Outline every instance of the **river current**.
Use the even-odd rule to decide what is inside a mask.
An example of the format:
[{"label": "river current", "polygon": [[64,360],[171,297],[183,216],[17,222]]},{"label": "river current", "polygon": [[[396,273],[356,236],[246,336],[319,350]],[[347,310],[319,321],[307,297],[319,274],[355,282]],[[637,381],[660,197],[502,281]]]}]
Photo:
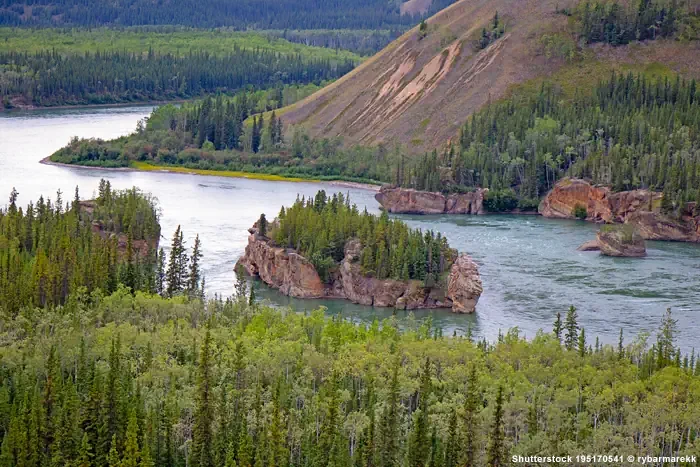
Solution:
[{"label": "river current", "polygon": [[[649,332],[653,341],[664,310],[671,306],[679,328],[678,343],[687,351],[700,345],[700,245],[658,242],[647,242],[648,257],[641,259],[604,257],[595,252],[577,252],[577,246],[595,236],[597,226],[579,221],[551,220],[533,216],[399,216],[413,227],[443,232],[452,246],[471,255],[479,265],[485,290],[473,315],[456,315],[444,310],[413,312],[417,320],[430,316],[445,334],[462,333],[471,325],[476,335],[492,339],[501,331],[517,326],[529,338],[540,329],[550,330],[557,311],[564,315],[570,304],[578,307],[579,319],[591,343],[597,335],[604,343],[616,343],[620,328],[625,328],[626,342],[643,332]],[[163,237],[160,244],[167,248],[176,226],[181,224],[190,247],[197,232],[202,240],[208,294],[232,294],[234,279],[233,267],[247,244],[247,230],[262,212],[272,219],[283,205],[292,204],[297,196],[311,196],[319,189],[348,193],[354,203],[375,213],[380,210],[373,191],[324,183],[275,182],[196,175],[70,168],[38,164],[41,159],[68,143],[71,136],[112,138],[133,132],[137,121],[150,113],[151,106],[111,108],[58,110],[0,113],[0,204],[4,207],[12,187],[17,187],[21,206],[42,195],[55,199],[56,190],[62,190],[64,200],[71,200],[77,184],[83,199],[93,196],[101,178],[109,179],[116,188],[140,187],[159,198]],[[330,311],[362,322],[390,316],[394,311],[356,305],[339,300],[293,300],[257,283],[257,296],[266,301],[308,310],[323,305]]]}]

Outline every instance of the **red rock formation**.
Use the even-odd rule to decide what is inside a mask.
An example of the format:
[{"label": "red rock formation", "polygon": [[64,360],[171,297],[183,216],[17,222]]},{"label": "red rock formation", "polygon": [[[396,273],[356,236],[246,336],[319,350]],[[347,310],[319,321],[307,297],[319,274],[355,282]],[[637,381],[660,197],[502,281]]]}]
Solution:
[{"label": "red rock formation", "polygon": [[450,308],[457,313],[470,313],[475,311],[476,304],[483,289],[477,266],[467,255],[460,256],[452,267],[446,290],[437,287],[431,288],[424,287],[422,282],[413,280],[403,281],[388,279],[382,280],[362,275],[359,260],[362,248],[359,240],[352,240],[346,243],[344,258],[328,284],[323,283],[311,262],[293,250],[281,248],[272,245],[269,239],[259,236],[256,227],[250,229],[250,234],[244,256],[239,259],[238,264],[242,265],[249,274],[259,276],[265,283],[287,295],[302,298],[343,298],[359,304],[383,307],[396,307],[401,309]]},{"label": "red rock formation", "polygon": [[259,235],[256,229],[250,229],[249,241],[246,247],[244,256],[239,260],[238,264],[242,265],[249,274],[259,276],[265,283],[287,295],[302,298],[320,298],[327,295],[325,287],[312,263],[292,250],[272,246],[267,240]]},{"label": "red rock formation", "polygon": [[385,186],[375,195],[375,199],[390,213],[407,214],[440,214],[444,213],[455,214],[484,214],[483,203],[485,190],[479,189],[472,192],[460,194],[453,194],[446,196],[438,192],[417,191],[419,190]]},{"label": "red rock formation", "polygon": [[625,226],[602,230],[597,233],[597,241],[602,255],[617,257],[642,257],[646,256],[645,239],[638,233],[634,227]]},{"label": "red rock formation", "polygon": [[595,186],[584,180],[567,178],[558,182],[540,203],[538,211],[545,217],[574,219],[573,212],[577,205],[585,206],[588,214],[586,219],[593,222],[616,223],[624,223],[634,225],[643,239],[652,240],[700,242],[700,218],[695,218],[690,215],[692,205],[687,210],[686,214],[680,219],[673,219],[660,213],[662,193],[645,190],[636,190],[613,193],[606,187]]}]

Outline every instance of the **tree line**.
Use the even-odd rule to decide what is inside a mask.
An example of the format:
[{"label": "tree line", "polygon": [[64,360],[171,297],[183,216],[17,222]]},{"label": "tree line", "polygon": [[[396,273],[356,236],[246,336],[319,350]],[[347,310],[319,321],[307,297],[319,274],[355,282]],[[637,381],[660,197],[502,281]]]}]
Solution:
[{"label": "tree line", "polygon": [[121,288],[110,295],[79,296],[62,307],[22,311],[21,319],[8,320],[0,331],[2,364],[0,375],[0,466],[164,466],[409,466],[508,465],[511,455],[563,455],[592,449],[617,455],[698,455],[700,366],[692,353],[681,358],[673,340],[678,328],[670,312],[665,315],[654,345],[649,349],[647,334],[625,344],[622,332],[617,346],[589,342],[572,306],[564,319],[558,316],[552,332],[541,331],[528,341],[514,328],[491,343],[471,336],[445,337],[430,322],[407,321],[402,331],[396,318],[363,326],[339,317],[327,318],[320,309],[310,314],[289,313],[250,302],[244,288],[227,300],[169,299]]},{"label": "tree line", "polygon": [[288,84],[320,83],[340,77],[354,67],[353,61],[307,58],[300,55],[278,53],[262,49],[235,48],[225,55],[211,54],[205,51],[191,52],[183,56],[156,53],[152,49],[146,54],[115,51],[65,55],[54,51],[29,52],[0,52],[0,96],[5,107],[12,107],[18,98],[25,103],[40,106],[111,103],[156,100],[182,99],[218,92],[233,92],[250,87],[262,89]]},{"label": "tree line", "polygon": [[679,24],[690,12],[690,3],[679,2],[675,0],[669,1],[640,0],[636,2],[622,3],[617,1],[607,2],[582,2],[576,10],[576,16],[580,23],[580,35],[589,43],[603,42],[614,46],[627,44],[632,41],[654,40],[658,38],[671,37],[678,31]]},{"label": "tree line", "polygon": [[[164,25],[178,25],[202,28],[232,27],[241,30],[256,29],[260,30],[309,29],[358,29],[373,30],[399,28],[404,29],[416,24],[420,15],[401,14],[400,3],[375,0],[332,1],[314,2],[308,0],[260,1],[244,0],[233,2],[222,0],[207,0],[203,2],[191,0],[172,0],[166,7],[143,0],[120,0],[113,2],[102,1],[87,3],[83,0],[34,0],[30,2],[15,0],[1,0],[0,5],[0,25],[42,27],[86,27],[109,26]],[[429,16],[449,5],[450,0],[440,0],[432,3],[425,16]]]},{"label": "tree line", "polygon": [[50,157],[53,161],[62,163],[109,167],[125,167],[135,161],[145,161],[157,165],[169,165],[206,170],[240,171],[317,179],[344,179],[363,182],[389,181],[394,163],[400,157],[398,149],[391,150],[382,145],[375,147],[343,146],[342,138],[319,139],[310,137],[304,129],[299,127],[288,128],[274,111],[284,105],[288,105],[307,96],[318,88],[309,86],[276,86],[267,90],[244,90],[230,97],[219,95],[179,106],[167,105],[156,108],[145,123],[139,124],[136,132],[129,136],[109,141],[76,139]]},{"label": "tree line", "polygon": [[599,82],[591,94],[577,93],[573,99],[565,100],[552,85],[543,84],[537,93],[521,92],[508,99],[491,104],[471,117],[461,129],[458,146],[451,146],[441,153],[427,154],[411,165],[398,163],[393,176],[394,182],[407,187],[431,191],[457,191],[488,186],[493,192],[488,196],[511,208],[515,205],[532,206],[563,176],[588,178],[597,183],[609,185],[616,191],[645,188],[664,192],[664,211],[680,215],[686,208],[686,203],[700,198],[700,93],[696,81],[677,77],[652,80],[642,75],[613,73],[607,80]]},{"label": "tree line", "polygon": [[339,193],[329,197],[321,189],[313,198],[299,199],[290,207],[281,209],[277,218],[268,228],[264,213],[258,222],[259,233],[270,236],[277,245],[293,248],[312,262],[323,280],[329,281],[338,263],[345,258],[345,249],[348,242],[354,239],[360,240],[361,251],[359,261],[362,273],[379,279],[416,280],[423,281],[426,287],[432,287],[444,280],[444,276],[456,258],[457,252],[449,246],[447,239],[438,232],[411,229],[402,221],[389,218],[385,212],[379,216],[359,211],[356,205],[350,203],[349,197]]},{"label": "tree line", "polygon": [[170,297],[181,295],[204,297],[205,280],[201,267],[201,243],[197,235],[191,253],[188,252],[179,225],[174,235],[168,259],[162,247],[159,252],[160,227],[155,199],[137,189],[114,190],[109,181],[100,180],[98,196],[93,200],[81,201],[77,187],[73,201],[64,204],[62,193],[58,192],[55,201],[40,196],[36,204],[30,202],[25,209],[17,205],[18,192],[13,189],[6,209],[0,209],[0,314],[13,317],[23,309],[35,307],[41,308],[65,305],[71,297],[95,294],[111,294],[121,285],[133,292],[144,291]]},{"label": "tree line", "polygon": [[40,197],[35,204],[31,202],[23,209],[17,205],[18,191],[12,190],[7,209],[0,209],[0,311],[14,315],[23,307],[61,306],[74,293],[81,289],[88,293],[100,288],[105,294],[115,291],[119,282],[126,283],[135,290],[147,290],[152,287],[155,252],[160,231],[153,199],[136,189],[120,191],[111,189],[109,183],[103,180],[100,186],[100,195],[92,202],[81,202],[77,188],[72,202],[64,204],[60,190],[54,201]]}]

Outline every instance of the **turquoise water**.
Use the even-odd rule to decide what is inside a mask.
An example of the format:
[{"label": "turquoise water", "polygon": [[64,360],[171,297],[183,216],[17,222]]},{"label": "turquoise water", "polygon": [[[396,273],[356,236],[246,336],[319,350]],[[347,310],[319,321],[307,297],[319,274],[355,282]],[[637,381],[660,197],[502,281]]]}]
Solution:
[{"label": "turquoise water", "polygon": [[[456,315],[446,310],[413,312],[417,320],[430,316],[447,334],[464,333],[470,324],[477,334],[492,339],[501,331],[516,326],[527,336],[534,336],[538,329],[550,329],[557,310],[564,314],[571,303],[577,306],[581,322],[591,340],[599,335],[603,342],[616,343],[620,327],[624,327],[627,342],[641,332],[652,332],[652,340],[666,307],[672,307],[679,324],[679,343],[688,350],[700,342],[700,245],[648,242],[648,257],[642,259],[608,258],[593,252],[577,252],[577,246],[594,237],[597,226],[583,222],[551,220],[533,216],[495,216],[398,216],[413,226],[442,232],[454,247],[473,256],[479,265],[485,290],[474,315]],[[162,208],[163,246],[168,246],[170,236],[178,224],[182,225],[190,245],[195,234],[199,232],[204,248],[204,269],[210,294],[232,294],[234,278],[233,266],[247,244],[247,230],[262,211],[273,218],[282,204],[291,204],[298,194],[308,196],[320,189],[348,192],[354,202],[376,213],[379,207],[372,191],[326,184],[275,182],[177,174],[105,171],[39,165],[40,160],[67,143],[71,136],[111,138],[126,134],[135,128],[137,120],[148,115],[150,107],[43,111],[0,114],[0,196],[8,195],[13,186],[19,190],[21,204],[62,189],[65,199],[70,199],[77,184],[83,197],[91,197],[101,178],[109,178],[115,187],[124,188],[136,185],[156,195]],[[365,307],[338,300],[297,300],[288,298],[258,283],[257,295],[276,304],[309,310],[323,304],[330,311],[363,322],[391,316],[394,310]],[[408,313],[401,311],[396,316],[407,317]]]}]

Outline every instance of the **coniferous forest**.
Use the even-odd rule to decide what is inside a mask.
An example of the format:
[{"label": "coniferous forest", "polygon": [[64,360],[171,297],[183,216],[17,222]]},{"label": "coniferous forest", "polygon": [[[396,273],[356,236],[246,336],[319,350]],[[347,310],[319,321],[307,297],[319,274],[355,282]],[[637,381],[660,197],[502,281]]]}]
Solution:
[{"label": "coniferous forest", "polygon": [[[0,357],[0,467],[65,465],[88,466],[410,466],[507,465],[512,455],[600,452],[610,456],[697,455],[700,448],[700,365],[694,353],[683,355],[674,342],[677,325],[670,310],[661,318],[657,336],[626,337],[622,330],[617,346],[602,345],[579,325],[575,306],[554,318],[552,330],[544,330],[526,340],[515,327],[494,342],[476,341],[472,335],[445,337],[429,318],[420,325],[413,319],[357,324],[338,316],[328,319],[321,310],[302,314],[257,303],[244,279],[240,277],[230,298],[201,299],[199,238],[188,256],[179,227],[173,238],[166,272],[162,252],[150,283],[160,284],[161,290],[127,286],[128,274],[114,274],[114,291],[74,274],[65,300],[0,302]],[[46,255],[54,258],[73,237],[87,238],[71,205],[66,213],[58,199],[39,213],[32,225],[41,243]],[[100,192],[101,220],[114,222],[114,229],[135,232],[149,198],[136,190],[115,193],[103,182]],[[27,217],[13,204],[0,218],[2,242],[19,243]],[[294,216],[328,216],[334,202],[319,195],[312,201],[289,209],[284,215],[288,227]],[[23,264],[32,264],[33,249],[20,245]],[[336,197],[338,213],[350,214],[344,199]],[[8,259],[2,258],[0,271],[7,271]],[[118,267],[128,267],[128,255]]]},{"label": "coniferous forest", "polygon": [[340,77],[354,67],[353,61],[322,59],[277,53],[266,50],[234,49],[223,55],[216,55],[205,52],[191,52],[185,55],[159,54],[151,50],[146,54],[122,52],[90,52],[83,54],[62,54],[54,51],[28,52],[0,52],[0,96],[5,107],[13,106],[11,98],[21,97],[25,104],[40,106],[113,103],[181,99],[219,92],[233,92],[250,87],[262,89],[289,84],[317,84]]},{"label": "coniferous forest", "polygon": [[[0,5],[0,25],[20,26],[61,27],[131,26],[140,25],[178,25],[202,28],[233,27],[239,30],[254,29],[366,29],[402,29],[417,23],[415,15],[402,15],[400,9],[401,3],[372,0],[354,0],[350,2],[313,2],[308,0],[260,1],[241,0],[234,2],[222,0],[172,0],[166,3],[156,3],[142,0],[109,2],[105,1],[87,2],[76,0],[43,0],[27,2],[16,0],[1,0]],[[441,0],[432,3],[427,15],[429,16],[450,4],[450,0]]]},{"label": "coniferous forest", "polygon": [[276,220],[268,228],[264,214],[257,223],[261,234],[268,235],[278,245],[295,249],[312,262],[322,278],[328,279],[331,271],[345,256],[345,247],[348,241],[355,238],[360,240],[362,248],[360,263],[363,274],[381,279],[416,280],[423,281],[428,288],[439,282],[456,258],[457,252],[449,247],[447,239],[439,233],[411,229],[403,221],[390,219],[386,213],[378,216],[359,211],[356,205],[351,205],[348,197],[338,193],[328,197],[323,189],[312,198],[298,200],[288,209],[282,208]]},{"label": "coniferous forest", "polygon": [[664,191],[665,209],[673,212],[699,197],[700,163],[700,93],[697,83],[679,77],[651,80],[639,75],[614,74],[599,83],[591,95],[579,93],[571,100],[563,99],[555,87],[544,84],[538,92],[516,94],[512,98],[490,105],[470,118],[460,132],[459,145],[424,156],[413,165],[399,165],[393,180],[404,186],[431,191],[461,191],[485,186],[494,191],[490,196],[499,200],[493,203],[492,210],[510,210],[519,204],[525,208],[536,206],[538,200],[563,176],[586,177],[597,183],[610,185],[617,191],[641,188]]}]

